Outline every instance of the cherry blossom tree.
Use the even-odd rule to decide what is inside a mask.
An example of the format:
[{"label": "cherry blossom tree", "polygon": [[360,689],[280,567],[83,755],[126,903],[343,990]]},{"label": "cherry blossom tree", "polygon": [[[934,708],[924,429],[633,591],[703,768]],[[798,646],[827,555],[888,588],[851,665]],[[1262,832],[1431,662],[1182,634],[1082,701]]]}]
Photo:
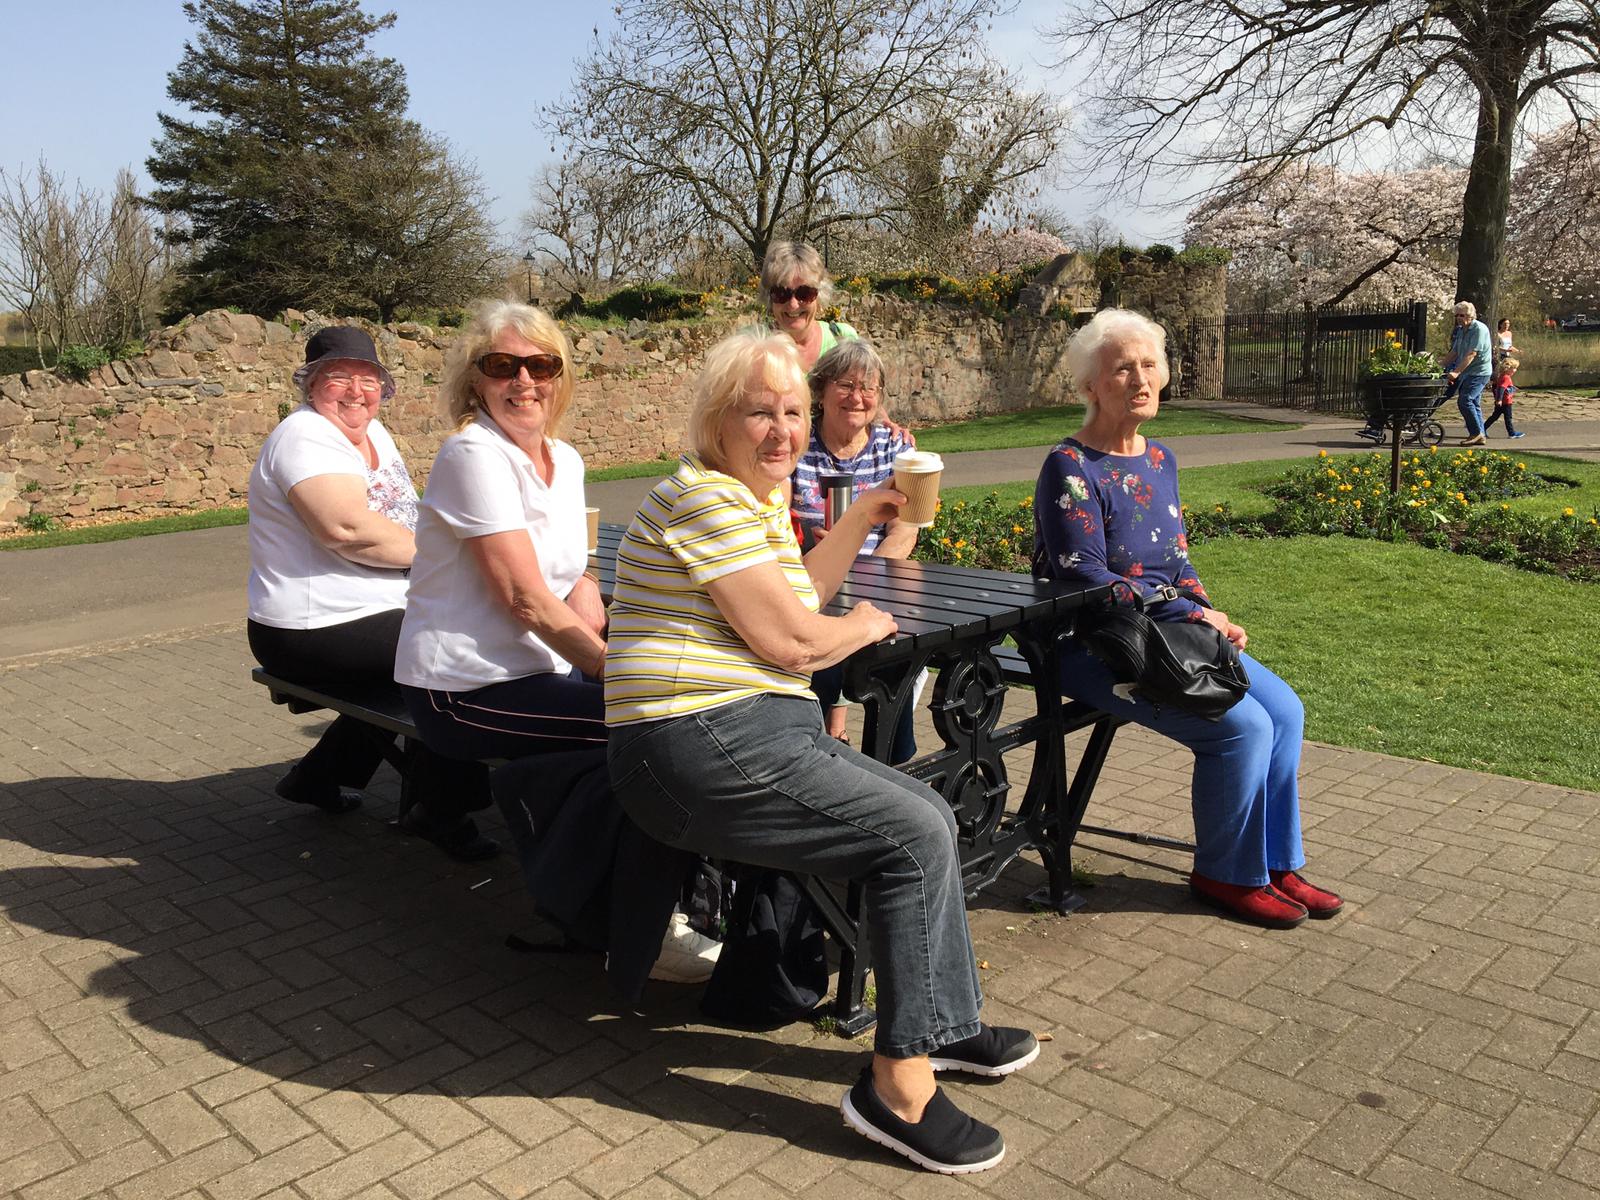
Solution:
[{"label": "cherry blossom tree", "polygon": [[1332,154],[1373,154],[1389,161],[1409,143],[1470,159],[1460,198],[1461,221],[1456,240],[1456,292],[1494,314],[1503,266],[1512,169],[1520,135],[1595,112],[1595,84],[1600,75],[1600,18],[1593,0],[1147,0],[1074,0],[1050,33],[1083,83],[1084,167],[1116,166],[1123,181],[1137,186],[1174,168],[1201,172],[1201,186],[1242,169],[1256,169],[1264,180],[1306,161],[1323,162]]},{"label": "cherry blossom tree", "polygon": [[1231,304],[1265,309],[1289,304],[1319,307],[1351,300],[1387,303],[1420,298],[1437,307],[1451,302],[1456,277],[1452,252],[1459,228],[1464,171],[1440,166],[1408,171],[1347,173],[1331,166],[1300,166],[1273,176],[1244,171],[1222,192],[1191,212],[1184,235],[1189,245],[1215,245],[1232,251],[1229,283]]},{"label": "cherry blossom tree", "polygon": [[1529,277],[1551,310],[1592,309],[1600,297],[1600,130],[1591,122],[1574,122],[1533,140],[1528,157],[1513,179],[1509,242],[1512,263]]}]

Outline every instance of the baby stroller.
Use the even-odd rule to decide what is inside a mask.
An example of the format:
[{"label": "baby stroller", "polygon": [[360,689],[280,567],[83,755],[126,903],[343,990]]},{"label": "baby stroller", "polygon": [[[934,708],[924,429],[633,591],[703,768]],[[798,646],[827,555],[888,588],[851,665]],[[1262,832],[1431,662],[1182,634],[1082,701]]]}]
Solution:
[{"label": "baby stroller", "polygon": [[1356,432],[1375,446],[1385,445],[1397,417],[1403,417],[1399,428],[1401,444],[1428,447],[1436,446],[1443,441],[1445,433],[1443,425],[1434,417],[1451,393],[1451,387],[1442,384],[1432,397],[1428,408],[1392,409],[1369,409],[1366,426]]}]

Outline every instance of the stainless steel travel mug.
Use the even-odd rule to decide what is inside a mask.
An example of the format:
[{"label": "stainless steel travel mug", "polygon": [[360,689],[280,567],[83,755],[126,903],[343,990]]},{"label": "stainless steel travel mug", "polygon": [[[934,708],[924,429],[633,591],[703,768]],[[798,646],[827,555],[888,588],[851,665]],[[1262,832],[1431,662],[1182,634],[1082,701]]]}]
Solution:
[{"label": "stainless steel travel mug", "polygon": [[823,501],[823,528],[831,530],[838,519],[853,502],[854,475],[847,473],[819,473],[818,479]]}]

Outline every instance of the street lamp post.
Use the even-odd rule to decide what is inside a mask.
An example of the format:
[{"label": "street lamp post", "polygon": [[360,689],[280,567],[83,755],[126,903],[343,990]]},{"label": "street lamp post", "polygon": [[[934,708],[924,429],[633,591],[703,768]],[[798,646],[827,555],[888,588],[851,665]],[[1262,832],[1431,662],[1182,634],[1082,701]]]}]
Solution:
[{"label": "street lamp post", "polygon": [[526,269],[526,297],[529,304],[533,304],[532,275],[532,267],[536,259],[532,252],[528,250],[522,258]]}]

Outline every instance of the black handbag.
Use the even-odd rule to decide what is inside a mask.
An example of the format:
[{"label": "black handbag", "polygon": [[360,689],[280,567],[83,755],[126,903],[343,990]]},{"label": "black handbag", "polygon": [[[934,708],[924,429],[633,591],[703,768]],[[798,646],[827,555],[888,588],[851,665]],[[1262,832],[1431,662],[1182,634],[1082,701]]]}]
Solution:
[{"label": "black handbag", "polygon": [[[1236,647],[1210,623],[1190,621],[1166,622],[1153,620],[1144,612],[1148,599],[1132,588],[1132,605],[1108,600],[1104,608],[1079,615],[1076,634],[1083,646],[1106,666],[1117,682],[1115,692],[1127,699],[1141,699],[1160,707],[1174,707],[1215,722],[1246,694],[1250,683]],[[1206,607],[1211,607],[1201,595],[1163,584],[1151,599],[1167,601],[1184,596]]]}]

